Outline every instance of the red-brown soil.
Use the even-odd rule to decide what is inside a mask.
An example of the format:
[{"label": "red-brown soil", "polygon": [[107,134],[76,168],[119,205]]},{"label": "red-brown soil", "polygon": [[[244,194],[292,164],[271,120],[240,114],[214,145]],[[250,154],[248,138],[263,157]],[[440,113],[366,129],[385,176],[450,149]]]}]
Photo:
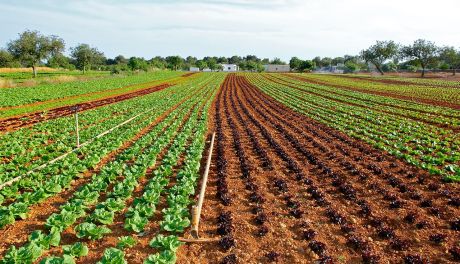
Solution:
[{"label": "red-brown soil", "polygon": [[28,114],[16,117],[5,119],[0,121],[0,131],[5,131],[15,130],[22,127],[32,125],[36,123],[69,115],[73,114],[72,107],[78,106],[79,112],[84,111],[109,104],[111,104],[130,99],[136,97],[145,95],[165,89],[171,86],[170,84],[161,84],[152,87],[130,93],[123,94],[118,96],[106,98],[99,100],[87,102],[81,104],[69,106],[62,107],[51,109],[45,112],[41,112]]},{"label": "red-brown soil", "polygon": [[184,74],[180,77],[188,77],[193,75],[197,73],[195,72],[190,72],[185,74]]},{"label": "red-brown soil", "polygon": [[[279,263],[312,263],[320,259],[324,263],[362,263],[364,259],[377,261],[367,263],[404,263],[406,256],[420,257],[434,263],[454,263],[449,249],[458,245],[459,233],[450,226],[460,215],[458,204],[459,191],[457,186],[443,183],[438,179],[364,143],[297,113],[264,94],[243,77],[230,74],[226,79],[217,98],[210,126],[217,131],[217,140],[200,227],[202,237],[221,237],[220,243],[188,244],[180,248],[178,263],[235,263],[265,263],[275,260]],[[444,242],[436,243],[430,240],[443,237]]]}]

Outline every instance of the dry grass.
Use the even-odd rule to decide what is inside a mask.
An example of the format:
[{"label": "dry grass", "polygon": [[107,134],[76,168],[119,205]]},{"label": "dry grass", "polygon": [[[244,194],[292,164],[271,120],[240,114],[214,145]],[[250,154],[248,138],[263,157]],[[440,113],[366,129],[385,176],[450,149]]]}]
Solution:
[{"label": "dry grass", "polygon": [[48,83],[61,83],[75,81],[79,79],[75,76],[67,75],[58,75],[60,76],[48,77],[43,79],[43,82]]},{"label": "dry grass", "polygon": [[6,79],[1,79],[0,77],[0,88],[11,88],[16,86],[16,85],[12,80]]},{"label": "dry grass", "polygon": [[[0,68],[0,73],[7,73],[24,72],[32,72],[32,68]],[[56,69],[48,67],[37,67],[37,70],[40,71],[50,72],[54,71],[58,71],[58,69]]]}]

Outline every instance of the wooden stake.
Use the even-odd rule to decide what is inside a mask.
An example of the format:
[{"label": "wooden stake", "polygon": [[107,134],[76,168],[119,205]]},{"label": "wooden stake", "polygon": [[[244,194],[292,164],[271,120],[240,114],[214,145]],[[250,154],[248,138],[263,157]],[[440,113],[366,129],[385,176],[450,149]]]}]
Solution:
[{"label": "wooden stake", "polygon": [[216,242],[220,240],[220,238],[199,238],[197,239],[193,238],[191,239],[187,238],[179,237],[179,241],[187,243],[207,243]]},{"label": "wooden stake", "polygon": [[200,193],[197,205],[192,207],[192,224],[191,233],[192,237],[197,238],[199,238],[199,224],[201,212],[202,207],[205,195],[206,187],[211,161],[213,148],[215,137],[215,131],[212,135],[208,157],[205,170],[203,177]]},{"label": "wooden stake", "polygon": [[78,108],[75,112],[75,118],[76,134],[76,140],[77,148],[80,148],[80,142],[79,131],[78,114]]}]

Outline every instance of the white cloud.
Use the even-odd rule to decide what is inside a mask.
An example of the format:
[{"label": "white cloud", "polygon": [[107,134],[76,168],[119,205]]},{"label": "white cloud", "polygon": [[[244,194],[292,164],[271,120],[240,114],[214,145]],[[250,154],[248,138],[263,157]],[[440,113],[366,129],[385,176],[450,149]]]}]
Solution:
[{"label": "white cloud", "polygon": [[59,1],[48,0],[36,1],[0,1],[0,8],[4,14],[0,19],[3,28],[0,32],[0,41],[4,43],[26,28],[39,30],[47,34],[56,34],[64,38],[70,46],[82,42],[97,46],[109,56],[120,54],[148,57],[173,54],[202,56],[211,55],[224,56],[253,54],[263,57],[280,57],[286,59],[295,56],[310,58],[317,55],[324,56],[337,56],[347,54],[355,54],[378,39],[392,39],[399,42],[408,43],[418,38],[426,38],[434,41],[438,44],[460,46],[460,29],[454,26],[460,9],[460,2],[453,0],[440,0],[435,3],[427,0],[393,0],[381,1],[359,0],[282,0],[260,1],[255,0],[151,1],[144,0],[130,1],[105,0]]}]

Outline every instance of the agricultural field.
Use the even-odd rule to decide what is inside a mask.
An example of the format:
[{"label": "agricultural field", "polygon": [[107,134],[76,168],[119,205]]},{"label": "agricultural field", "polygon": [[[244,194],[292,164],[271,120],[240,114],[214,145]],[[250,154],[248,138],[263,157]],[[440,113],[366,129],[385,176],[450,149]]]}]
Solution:
[{"label": "agricultural field", "polygon": [[[190,73],[171,71],[159,71],[137,75],[101,78],[77,82],[0,89],[0,263],[346,263],[453,263],[460,261],[460,194],[458,186],[460,177],[460,82],[364,76],[279,73]],[[208,153],[212,153],[210,171],[200,223],[200,237],[209,241],[190,242],[191,210],[198,200]],[[73,107],[78,105],[80,147],[76,146],[76,133]],[[210,148],[211,135],[215,132],[214,149]]]}]

